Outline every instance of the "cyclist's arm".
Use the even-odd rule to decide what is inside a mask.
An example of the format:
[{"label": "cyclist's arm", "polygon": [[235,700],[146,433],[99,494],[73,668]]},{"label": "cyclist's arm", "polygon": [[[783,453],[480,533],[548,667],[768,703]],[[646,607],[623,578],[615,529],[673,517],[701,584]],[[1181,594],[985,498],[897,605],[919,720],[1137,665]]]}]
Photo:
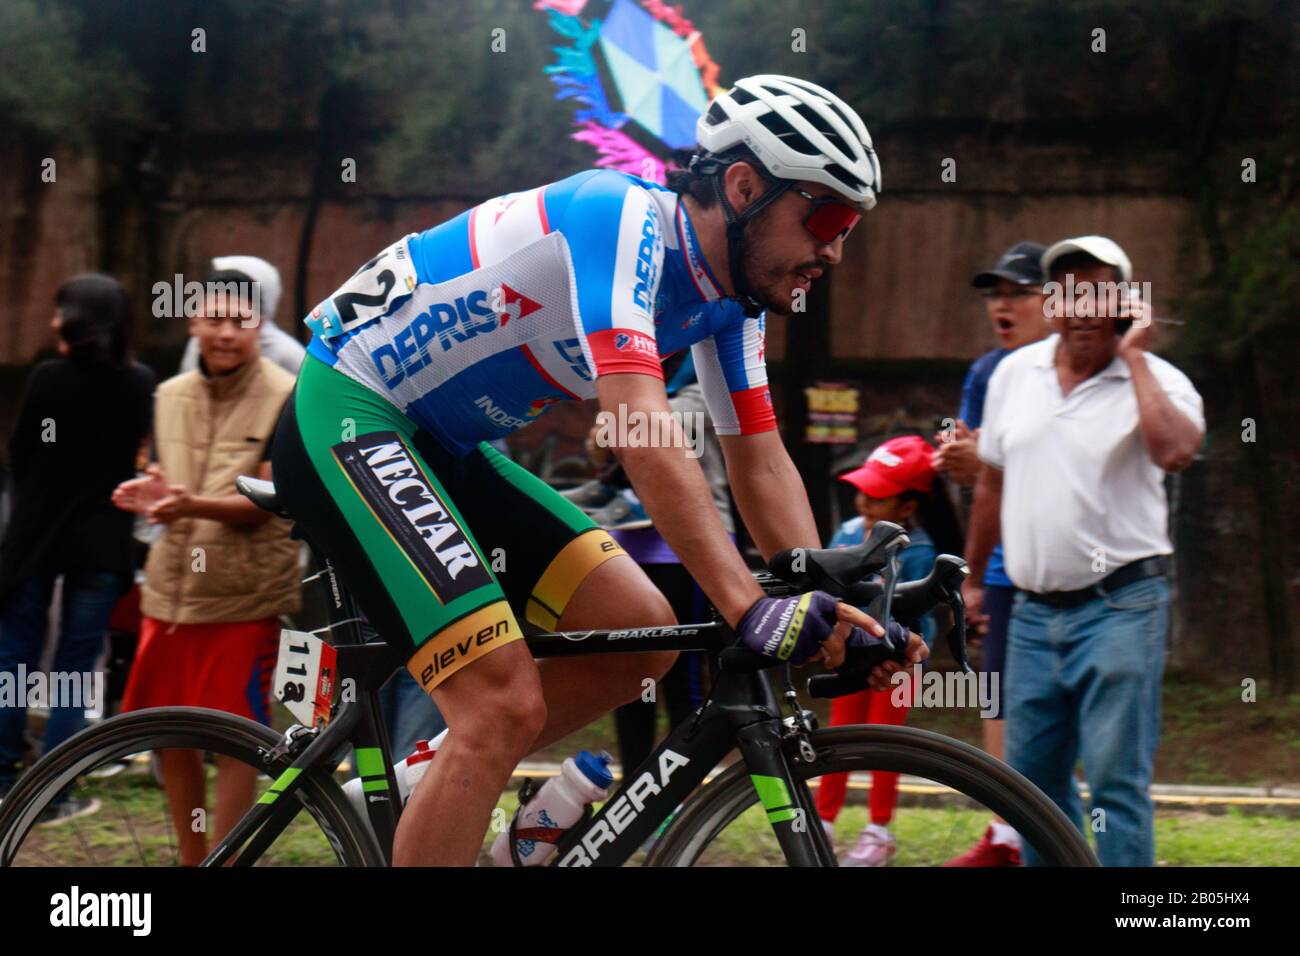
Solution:
[{"label": "cyclist's arm", "polygon": [[671,412],[662,380],[646,374],[617,373],[599,376],[596,383],[601,408],[617,416],[621,404],[625,414],[646,413],[659,421],[672,422],[674,440],[667,443],[670,447],[614,447],[614,451],[632,483],[656,530],[668,543],[728,623],[734,627],[763,593],[724,529],[698,460],[689,457],[679,423],[669,417]]},{"label": "cyclist's arm", "polygon": [[745,525],[764,559],[768,560],[780,550],[793,547],[820,548],[820,540],[802,476],[794,465],[777,430],[754,434],[720,436],[730,485]]}]

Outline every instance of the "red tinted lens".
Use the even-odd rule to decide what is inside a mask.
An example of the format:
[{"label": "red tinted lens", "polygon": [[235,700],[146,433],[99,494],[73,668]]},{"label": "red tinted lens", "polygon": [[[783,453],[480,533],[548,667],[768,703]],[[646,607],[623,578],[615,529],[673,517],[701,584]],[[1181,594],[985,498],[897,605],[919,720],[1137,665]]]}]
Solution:
[{"label": "red tinted lens", "polygon": [[833,201],[816,204],[803,223],[809,231],[820,243],[828,244],[833,242],[842,235],[847,235],[857,223],[861,217],[860,213],[852,207],[840,202]]}]

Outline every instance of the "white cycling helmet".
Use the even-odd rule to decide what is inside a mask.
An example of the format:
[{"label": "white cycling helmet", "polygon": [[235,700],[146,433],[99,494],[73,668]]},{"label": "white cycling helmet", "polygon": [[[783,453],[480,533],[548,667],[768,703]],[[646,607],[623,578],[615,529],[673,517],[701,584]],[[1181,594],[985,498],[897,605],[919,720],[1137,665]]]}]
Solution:
[{"label": "white cycling helmet", "polygon": [[731,89],[718,95],[697,124],[697,140],[701,149],[716,156],[742,144],[750,149],[772,176],[778,179],[811,181],[828,185],[864,211],[874,207],[881,184],[881,172],[869,132],[856,112],[833,93],[807,81],[781,75],[760,75],[739,79]]}]

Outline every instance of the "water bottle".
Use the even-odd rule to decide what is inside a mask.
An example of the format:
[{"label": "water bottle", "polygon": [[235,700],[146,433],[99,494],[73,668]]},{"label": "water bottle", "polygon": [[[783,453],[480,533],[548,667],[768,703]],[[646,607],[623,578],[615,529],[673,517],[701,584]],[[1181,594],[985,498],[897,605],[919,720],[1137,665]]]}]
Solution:
[{"label": "water bottle", "polygon": [[[605,797],[614,777],[608,768],[609,753],[594,755],[585,750],[563,762],[560,775],[548,781],[517,811],[516,851],[523,866],[537,866],[546,864],[556,851],[558,842],[565,832],[582,818],[588,805]],[[514,865],[510,850],[510,834],[508,830],[498,835],[491,848],[491,855],[495,865],[506,867]]]},{"label": "water bottle", "polygon": [[[448,731],[444,731],[431,740],[417,742],[415,751],[394,766],[394,775],[397,781],[399,801],[404,806],[410,794],[429,768],[430,764]],[[343,787],[344,792],[363,819],[369,819],[360,776],[346,782]]]}]

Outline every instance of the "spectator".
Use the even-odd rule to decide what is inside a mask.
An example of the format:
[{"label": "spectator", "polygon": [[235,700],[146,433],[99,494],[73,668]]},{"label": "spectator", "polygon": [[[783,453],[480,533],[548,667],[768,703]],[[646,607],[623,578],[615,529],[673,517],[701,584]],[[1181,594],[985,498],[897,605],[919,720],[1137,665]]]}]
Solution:
[{"label": "spectator", "polygon": [[[935,458],[935,468],[960,485],[973,485],[980,466],[977,445],[988,381],[1001,361],[1019,347],[1041,340],[1051,331],[1043,316],[1041,257],[1046,248],[1036,242],[1020,242],[1007,249],[992,268],[975,274],[971,284],[979,291],[999,345],[972,363],[965,381],[955,428],[936,437],[941,443]],[[1014,589],[1004,569],[1001,543],[995,546],[985,570],[983,614],[971,624],[972,644],[981,644],[980,671],[997,675],[994,714],[983,722],[984,749],[992,755],[1004,760],[1006,635]],[[996,816],[974,848],[947,863],[951,867],[1020,866],[1020,838],[1014,829]]]},{"label": "spectator", "polygon": [[[68,279],[57,292],[54,321],[60,357],[37,364],[28,380],[8,449],[15,486],[11,521],[0,544],[0,671],[14,674],[20,665],[34,671],[39,667],[55,580],[63,575],[60,630],[52,669],[65,674],[90,672],[104,645],[110,614],[117,599],[131,584],[134,569],[131,519],[113,507],[109,498],[116,484],[134,474],[136,454],[149,434],[154,373],[128,356],[129,301],[119,282],[109,276],[93,274]],[[26,709],[20,700],[18,706],[0,708],[0,798],[12,786],[25,752]],[[87,701],[53,701],[43,743],[47,752],[82,728]],[[76,801],[64,800],[52,811],[63,817],[85,808]]]},{"label": "spectator", "polygon": [[[259,320],[259,350],[261,355],[296,377],[305,355],[305,347],[292,336],[280,329],[275,322],[275,315],[282,290],[280,275],[277,269],[267,261],[256,257],[235,255],[213,258],[209,282],[255,283],[260,295],[255,302],[256,314]],[[180,367],[180,372],[190,372],[197,368],[200,351],[197,337],[191,334]]]},{"label": "spectator", "polygon": [[[279,616],[300,608],[298,545],[289,538],[290,523],[262,511],[236,491],[233,480],[242,473],[270,479],[270,438],[294,380],[290,374],[259,354],[259,322],[236,297],[213,293],[205,302],[205,315],[190,318],[190,332],[198,339],[199,368],[165,381],[156,391],[155,440],[157,459],[145,477],[125,482],[114,492],[113,502],[167,527],[149,551],[142,594],[140,643],[121,709],[125,712],[153,706],[184,705],[222,709],[269,725],[269,686],[278,645]],[[192,827],[192,810],[205,806],[206,784],[202,752],[163,750],[159,758],[179,844],[181,865],[197,865],[207,854],[205,835]],[[209,830],[219,842],[251,804],[258,769],[219,754],[214,818]]]},{"label": "spectator", "polygon": [[[1007,761],[1048,794],[1082,830],[1082,807],[1073,769],[1080,754],[1090,787],[1099,858],[1107,866],[1154,865],[1153,807],[1149,792],[1159,732],[1160,694],[1168,616],[1165,558],[1171,553],[1163,475],[1189,466],[1205,432],[1201,398],[1183,373],[1147,351],[1153,341],[1149,304],[1137,302],[1131,327],[1106,300],[1104,283],[1132,280],[1129,259],[1115,242],[1097,235],[1053,244],[1042,256],[1043,271],[1056,283],[1071,275],[1077,300],[1066,302],[1066,315],[1053,316],[1055,334],[1007,356],[989,382],[978,448],[984,464],[977,479],[967,554],[972,571],[963,588],[972,615],[982,614],[984,572],[1000,530],[1008,576],[1020,591],[1013,603],[1007,658]],[[1024,847],[1026,863],[1038,862],[1032,847]]]},{"label": "spectator", "polygon": [[[910,544],[900,552],[899,581],[923,579],[930,571],[939,552],[936,537],[947,550],[961,550],[957,522],[943,482],[932,467],[933,448],[919,435],[891,438],[872,451],[862,466],[839,477],[857,489],[854,502],[859,516],[843,523],[829,543],[832,548],[860,545],[877,521],[890,521],[908,529]],[[870,822],[861,830],[856,844],[840,865],[869,867],[886,866],[896,851],[896,842],[889,828],[897,799],[898,773],[873,770],[870,800]],[[831,705],[830,726],[870,723],[901,726],[910,707],[894,702],[894,688],[885,691],[867,690],[835,698]],[[827,834],[833,841],[835,821],[846,797],[848,773],[823,776],[814,801]],[[934,641],[935,622],[929,613],[920,621],[920,630],[928,646]],[[926,531],[933,527],[935,537]]]}]

